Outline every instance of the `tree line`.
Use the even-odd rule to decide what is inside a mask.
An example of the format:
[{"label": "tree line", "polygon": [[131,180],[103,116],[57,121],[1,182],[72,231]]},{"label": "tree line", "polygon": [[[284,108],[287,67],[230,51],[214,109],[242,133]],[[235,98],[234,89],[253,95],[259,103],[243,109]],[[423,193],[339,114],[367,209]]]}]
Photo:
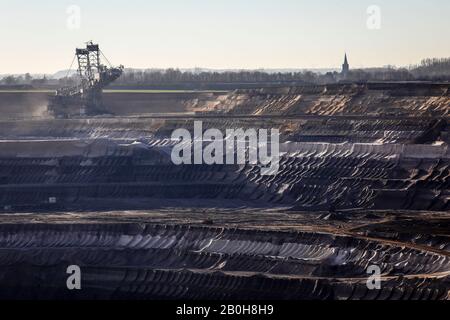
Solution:
[{"label": "tree line", "polygon": [[[387,67],[383,68],[351,70],[345,79],[339,72],[329,72],[325,74],[314,73],[310,71],[296,72],[281,72],[271,73],[263,71],[229,71],[221,72],[213,71],[209,72],[205,71],[198,72],[182,71],[177,69],[155,70],[141,70],[127,69],[122,76],[114,83],[118,85],[166,85],[184,83],[230,83],[234,84],[245,83],[313,83],[317,84],[334,83],[341,81],[408,81],[417,80],[450,81],[450,58],[436,59],[424,59],[420,64],[404,68]],[[27,84],[35,86],[45,85],[50,83],[62,86],[72,86],[78,82],[76,75],[58,80],[51,79],[44,76],[35,79],[29,73],[19,76],[7,76],[0,80],[0,84],[7,85],[18,85]]]},{"label": "tree line", "polygon": [[126,70],[124,74],[116,83],[125,85],[128,84],[164,84],[190,82],[191,83],[246,83],[269,82],[291,82],[312,81],[316,78],[314,72],[302,72],[270,73],[262,71],[229,71],[221,72],[213,71],[209,72],[205,71],[199,72],[185,71],[181,71],[177,69],[168,69],[166,70]]}]

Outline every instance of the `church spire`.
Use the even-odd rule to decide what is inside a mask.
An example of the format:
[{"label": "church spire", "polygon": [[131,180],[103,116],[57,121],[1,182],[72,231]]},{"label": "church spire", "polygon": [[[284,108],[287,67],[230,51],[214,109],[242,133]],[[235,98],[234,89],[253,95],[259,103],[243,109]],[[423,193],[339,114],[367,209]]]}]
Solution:
[{"label": "church spire", "polygon": [[345,52],[344,63],[342,66],[342,71],[341,73],[345,80],[346,77],[347,79],[348,74],[350,69],[348,61],[347,55]]}]

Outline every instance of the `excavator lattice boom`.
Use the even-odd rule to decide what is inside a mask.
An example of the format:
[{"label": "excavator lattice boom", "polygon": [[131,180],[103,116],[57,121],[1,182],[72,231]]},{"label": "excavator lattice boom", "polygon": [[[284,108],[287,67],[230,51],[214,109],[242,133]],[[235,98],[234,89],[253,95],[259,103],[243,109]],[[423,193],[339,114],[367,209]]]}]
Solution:
[{"label": "excavator lattice boom", "polygon": [[92,41],[87,43],[86,48],[76,49],[75,57],[78,63],[78,75],[81,81],[77,86],[61,88],[57,90],[56,95],[52,97],[47,111],[56,118],[67,118],[99,115],[108,113],[103,104],[102,93],[104,88],[116,80],[122,75],[124,66],[114,67],[108,67],[102,64],[101,58],[103,55],[98,44],[94,44]]}]

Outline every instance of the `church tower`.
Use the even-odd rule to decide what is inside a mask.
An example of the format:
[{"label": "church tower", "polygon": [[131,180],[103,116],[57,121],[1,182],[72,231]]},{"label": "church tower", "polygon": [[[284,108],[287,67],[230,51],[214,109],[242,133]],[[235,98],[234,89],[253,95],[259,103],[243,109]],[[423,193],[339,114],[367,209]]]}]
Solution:
[{"label": "church tower", "polygon": [[341,75],[342,75],[344,79],[346,79],[348,75],[350,69],[347,57],[347,56],[345,53],[344,64],[342,66],[342,70]]}]

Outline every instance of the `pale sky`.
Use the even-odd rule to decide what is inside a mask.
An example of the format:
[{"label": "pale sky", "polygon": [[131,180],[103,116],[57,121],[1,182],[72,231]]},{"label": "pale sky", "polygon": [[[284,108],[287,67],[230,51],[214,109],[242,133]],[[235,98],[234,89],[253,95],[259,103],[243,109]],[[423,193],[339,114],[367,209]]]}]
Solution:
[{"label": "pale sky", "polygon": [[[1,37],[0,74],[13,73],[52,73],[69,67],[76,46],[80,47],[88,40],[99,42],[103,51],[112,63],[135,68],[197,67],[212,68],[333,68],[342,65],[344,52],[348,53],[351,67],[375,67],[389,64],[403,66],[420,62],[423,57],[450,57],[450,0],[444,0],[200,0],[130,0],[126,1],[110,0],[42,0],[38,1],[20,0],[0,0],[0,27]],[[380,29],[368,29],[367,22],[369,15],[366,11],[370,5],[377,5],[381,10]],[[81,10],[80,28],[68,28],[74,20],[67,12],[69,5],[77,5]]]}]

